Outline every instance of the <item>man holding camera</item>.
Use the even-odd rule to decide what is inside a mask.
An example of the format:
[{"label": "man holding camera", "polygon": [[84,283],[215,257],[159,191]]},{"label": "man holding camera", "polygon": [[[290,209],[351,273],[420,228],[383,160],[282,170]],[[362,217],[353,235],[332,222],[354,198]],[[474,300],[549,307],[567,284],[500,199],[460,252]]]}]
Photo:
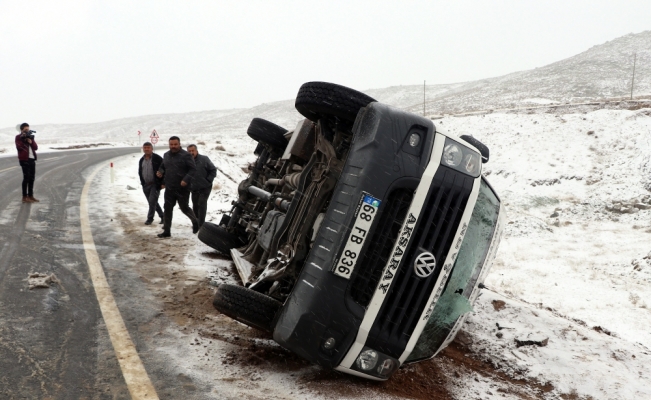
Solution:
[{"label": "man holding camera", "polygon": [[33,195],[33,189],[35,178],[35,163],[37,159],[36,151],[38,147],[34,137],[35,131],[32,131],[27,123],[20,124],[20,133],[15,138],[15,142],[18,153],[19,162],[23,172],[22,191],[22,203],[29,203],[40,202]]}]

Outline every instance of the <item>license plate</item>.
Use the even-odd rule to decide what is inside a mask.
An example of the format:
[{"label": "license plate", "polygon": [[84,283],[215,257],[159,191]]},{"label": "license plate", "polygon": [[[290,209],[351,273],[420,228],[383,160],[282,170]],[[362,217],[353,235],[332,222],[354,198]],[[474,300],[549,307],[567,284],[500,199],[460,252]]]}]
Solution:
[{"label": "license plate", "polygon": [[360,252],[368,235],[371,226],[377,213],[381,201],[364,192],[363,193],[357,207],[354,223],[347,241],[334,270],[336,275],[349,279],[359,258]]}]

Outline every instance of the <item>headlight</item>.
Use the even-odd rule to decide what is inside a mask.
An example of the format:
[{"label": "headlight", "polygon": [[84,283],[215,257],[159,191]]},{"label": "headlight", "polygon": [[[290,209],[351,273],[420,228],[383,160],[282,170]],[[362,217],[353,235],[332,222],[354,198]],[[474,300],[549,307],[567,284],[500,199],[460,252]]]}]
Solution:
[{"label": "headlight", "polygon": [[399,368],[400,364],[399,360],[375,350],[364,346],[355,362],[355,364],[351,367],[356,370],[382,379],[386,379],[389,377]]},{"label": "headlight", "polygon": [[462,160],[463,154],[459,146],[455,144],[451,143],[445,145],[443,153],[442,162],[443,164],[448,166],[455,167],[459,166]]},{"label": "headlight", "polygon": [[357,365],[361,370],[366,371],[373,369],[376,365],[378,360],[378,352],[369,349],[362,352],[357,359],[356,362]]},{"label": "headlight", "polygon": [[387,358],[381,363],[380,364],[377,369],[377,373],[382,376],[389,376],[393,371],[397,365],[397,362],[389,358]]},{"label": "headlight", "polygon": [[327,350],[331,350],[335,347],[336,343],[336,341],[333,337],[329,337],[323,344],[323,348]]},{"label": "headlight", "polygon": [[452,168],[465,174],[475,177],[479,176],[481,168],[481,157],[477,152],[449,138],[446,139],[441,160],[441,164]]},{"label": "headlight", "polygon": [[469,175],[475,176],[479,174],[480,164],[480,158],[479,154],[473,153],[465,154],[462,166]]},{"label": "headlight", "polygon": [[412,147],[417,147],[420,142],[420,135],[417,133],[412,133],[409,138],[409,145]]}]

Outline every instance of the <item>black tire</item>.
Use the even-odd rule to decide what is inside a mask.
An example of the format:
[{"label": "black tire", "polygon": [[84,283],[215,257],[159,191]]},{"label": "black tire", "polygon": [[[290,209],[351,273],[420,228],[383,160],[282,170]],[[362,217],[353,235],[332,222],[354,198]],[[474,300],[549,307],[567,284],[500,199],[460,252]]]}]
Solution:
[{"label": "black tire", "polygon": [[198,233],[198,239],[212,248],[226,255],[230,255],[230,249],[237,248],[243,246],[244,242],[238,237],[227,231],[224,227],[205,221]]},{"label": "black tire", "polygon": [[260,143],[266,144],[277,150],[284,150],[288,143],[287,139],[283,136],[288,132],[288,130],[264,119],[258,118],[254,118],[251,122],[247,130],[247,134],[253,139]]},{"label": "black tire", "polygon": [[376,100],[365,94],[343,86],[335,84],[323,82],[308,82],[301,86],[296,97],[295,106],[298,112],[307,118],[315,122],[319,119],[323,117],[333,116],[348,123],[353,124],[358,113],[361,108]]},{"label": "black tire", "polygon": [[214,307],[220,312],[249,326],[271,333],[273,330],[272,324],[276,314],[283,304],[269,296],[241,286],[227,284],[223,284],[217,287],[213,302]]}]

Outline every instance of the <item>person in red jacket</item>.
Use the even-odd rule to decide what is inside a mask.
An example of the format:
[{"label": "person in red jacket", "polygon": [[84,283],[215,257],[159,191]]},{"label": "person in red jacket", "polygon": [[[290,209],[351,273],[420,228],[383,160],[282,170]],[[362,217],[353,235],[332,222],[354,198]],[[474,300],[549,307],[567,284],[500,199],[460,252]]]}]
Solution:
[{"label": "person in red jacket", "polygon": [[19,162],[23,172],[22,193],[22,202],[27,203],[40,202],[33,196],[33,189],[35,177],[35,163],[37,159],[36,150],[38,150],[38,146],[34,139],[33,132],[27,123],[20,124],[20,133],[15,138],[15,142],[18,153]]}]

